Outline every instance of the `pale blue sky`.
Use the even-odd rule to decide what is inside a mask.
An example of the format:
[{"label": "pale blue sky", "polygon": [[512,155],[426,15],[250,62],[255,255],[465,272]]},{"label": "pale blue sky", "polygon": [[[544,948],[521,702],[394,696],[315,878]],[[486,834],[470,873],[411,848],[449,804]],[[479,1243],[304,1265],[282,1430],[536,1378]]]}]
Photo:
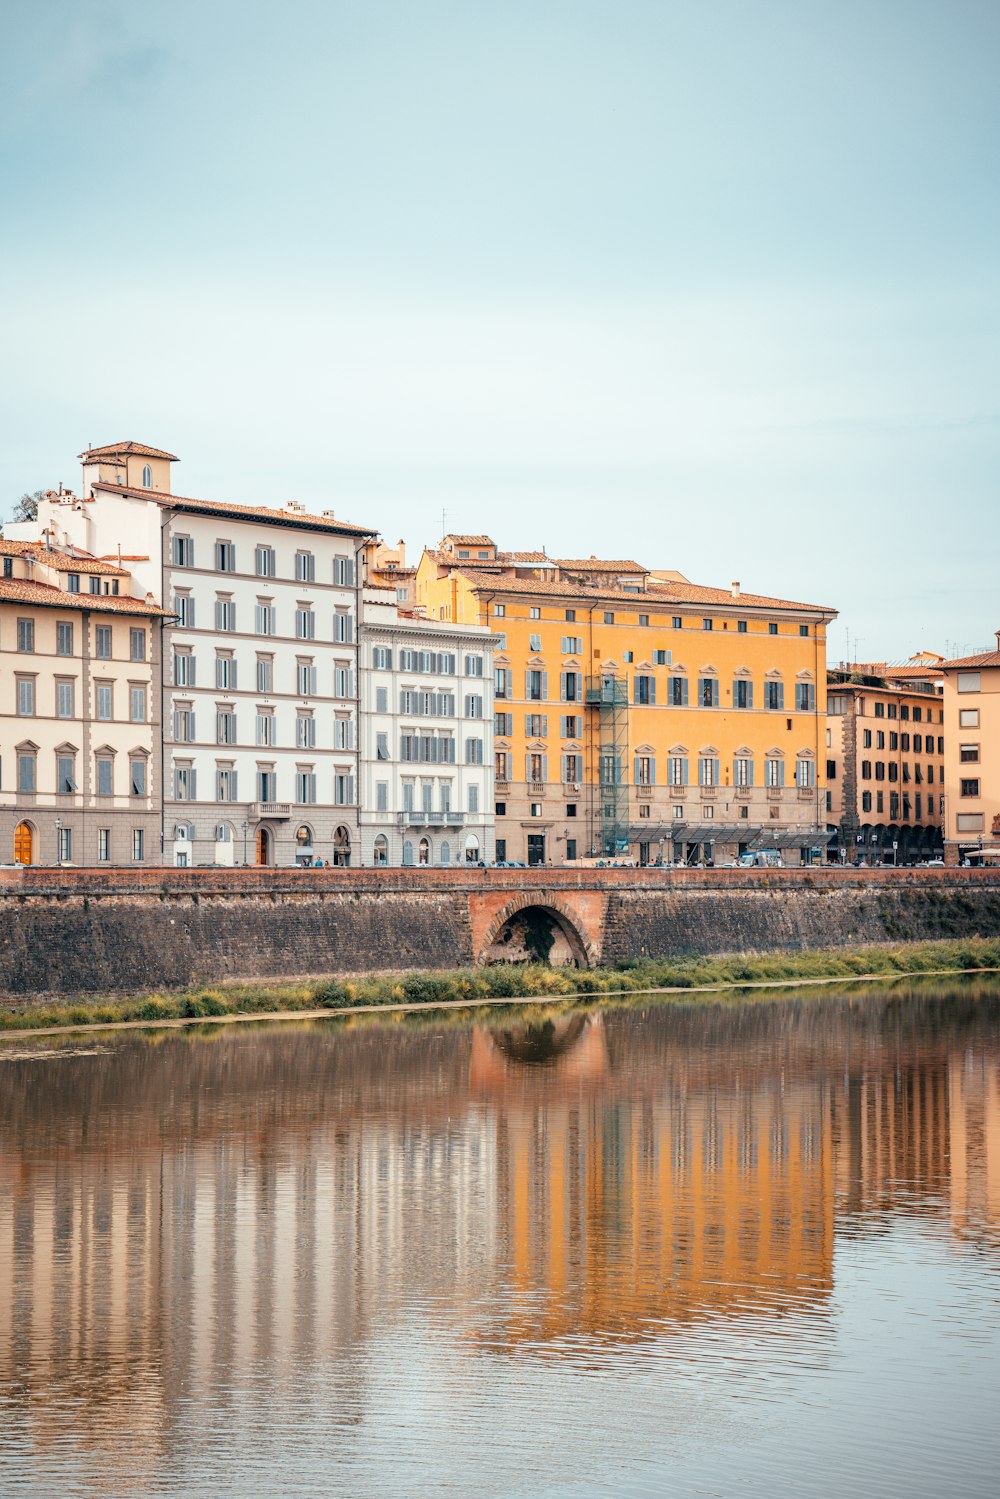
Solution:
[{"label": "pale blue sky", "polygon": [[504,2],[160,0],[6,0],[0,8],[2,235],[0,406],[0,514],[25,489],[79,480],[75,456],[84,444],[133,437],[179,452],[178,491],[241,501],[297,498],[405,537],[413,552],[448,528],[491,531],[502,546],[635,556],[704,581],[824,602],[840,608],[830,654],[841,655],[848,627],[863,657],[978,645],[998,626],[996,489],[1000,440],[999,0],[660,0],[508,0]]}]

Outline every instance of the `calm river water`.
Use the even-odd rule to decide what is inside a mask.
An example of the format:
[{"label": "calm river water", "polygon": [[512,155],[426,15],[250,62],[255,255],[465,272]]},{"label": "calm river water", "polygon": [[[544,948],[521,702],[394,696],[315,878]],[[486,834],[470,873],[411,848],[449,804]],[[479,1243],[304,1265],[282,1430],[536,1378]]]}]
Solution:
[{"label": "calm river water", "polygon": [[237,1026],[2,1043],[0,1050],[0,1493],[50,1495],[906,1495],[997,1495],[1000,1469],[1000,986],[981,982],[705,1007],[674,1005],[583,1012]]}]

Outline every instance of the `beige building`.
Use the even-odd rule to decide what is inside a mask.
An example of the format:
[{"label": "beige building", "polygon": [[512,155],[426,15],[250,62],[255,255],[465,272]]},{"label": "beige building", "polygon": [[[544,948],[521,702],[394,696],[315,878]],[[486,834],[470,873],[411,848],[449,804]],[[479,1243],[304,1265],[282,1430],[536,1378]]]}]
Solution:
[{"label": "beige building", "polygon": [[133,597],[131,573],[121,566],[31,543],[0,541],[0,862],[93,865],[160,864],[162,789],[160,757],[160,708],[163,611],[148,598]]},{"label": "beige building", "polygon": [[945,744],[940,657],[923,652],[906,663],[840,664],[827,673],[826,802],[831,855],[837,852],[847,861],[913,863],[940,855],[945,790],[944,775]]},{"label": "beige building", "polygon": [[1000,631],[996,632],[998,649],[943,662],[945,735],[945,859],[949,864],[970,863],[996,863],[1000,858],[1000,768],[997,751],[1000,744]]}]

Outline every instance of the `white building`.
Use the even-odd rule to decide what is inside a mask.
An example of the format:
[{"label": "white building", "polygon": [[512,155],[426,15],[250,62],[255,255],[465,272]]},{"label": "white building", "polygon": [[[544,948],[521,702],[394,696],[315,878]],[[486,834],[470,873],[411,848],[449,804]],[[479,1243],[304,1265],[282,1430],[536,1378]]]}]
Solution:
[{"label": "white building", "polygon": [[46,531],[53,545],[71,544],[99,557],[119,557],[138,584],[177,616],[165,639],[163,702],[164,862],[181,865],[331,863],[357,862],[358,708],[357,639],[360,552],[374,531],[340,521],[329,511],[315,517],[293,502],[274,509],[172,496],[169,453],[130,442],[84,452],[82,494],[50,494],[41,502],[35,535]]},{"label": "white building", "polygon": [[456,625],[400,613],[392,590],[364,589],[361,649],[361,861],[367,866],[476,864],[494,859],[493,654],[495,639],[486,627]]}]

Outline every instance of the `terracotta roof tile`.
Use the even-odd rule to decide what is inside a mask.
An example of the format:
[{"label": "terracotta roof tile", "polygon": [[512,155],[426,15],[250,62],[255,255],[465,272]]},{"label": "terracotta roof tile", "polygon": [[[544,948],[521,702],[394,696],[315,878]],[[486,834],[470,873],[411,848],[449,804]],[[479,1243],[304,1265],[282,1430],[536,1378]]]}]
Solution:
[{"label": "terracotta roof tile", "polygon": [[113,458],[119,456],[140,456],[157,458],[172,461],[180,461],[177,456],[163,450],[132,441],[127,441],[84,450],[78,457],[85,460],[90,459]]},{"label": "terracotta roof tile", "polygon": [[59,572],[77,572],[81,574],[124,577],[130,576],[128,570],[98,558],[75,556],[57,549],[50,549],[40,542],[10,542],[0,539],[0,555],[15,555],[31,557]]},{"label": "terracotta roof tile", "polygon": [[442,539],[459,545],[494,546],[492,538],[486,535],[458,535],[450,533]]},{"label": "terracotta roof tile", "polygon": [[[567,582],[549,582],[533,579],[512,578],[505,576],[484,577],[477,572],[468,573],[469,581],[478,591],[547,595],[562,597],[613,599],[627,603],[638,611],[651,604],[668,605],[690,604],[724,606],[737,612],[740,607],[783,609],[835,616],[836,611],[830,607],[741,592],[735,599],[730,590],[705,587],[687,583],[648,585],[643,591],[620,589],[613,586],[596,585],[592,586]],[[459,573],[466,573],[465,560],[453,570]]]},{"label": "terracotta roof tile", "polygon": [[633,560],[610,560],[594,558],[586,559],[561,559],[553,559],[553,565],[570,570],[632,574],[647,574],[650,570]]},{"label": "terracotta roof tile", "polygon": [[98,595],[70,593],[50,585],[20,579],[0,579],[0,602],[15,602],[52,607],[147,616],[166,616],[170,613],[151,602],[126,595]]},{"label": "terracotta roof tile", "polygon": [[223,501],[210,501],[96,481],[91,487],[95,490],[145,499],[157,504],[162,508],[172,508],[184,512],[224,515],[236,519],[257,519],[301,529],[364,537],[377,535],[376,529],[322,516],[270,507],[242,505]]},{"label": "terracotta roof tile", "polygon": [[961,658],[943,661],[940,670],[984,667],[995,667],[1000,666],[1000,650],[993,650]]}]

